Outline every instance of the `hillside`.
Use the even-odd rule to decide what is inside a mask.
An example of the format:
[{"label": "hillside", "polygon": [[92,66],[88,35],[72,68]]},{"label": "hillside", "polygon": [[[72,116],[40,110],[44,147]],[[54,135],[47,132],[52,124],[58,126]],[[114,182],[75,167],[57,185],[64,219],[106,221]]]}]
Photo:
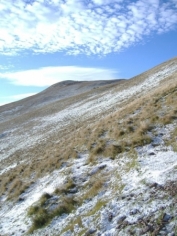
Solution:
[{"label": "hillside", "polygon": [[79,82],[67,81],[56,84],[38,94],[20,101],[0,107],[0,235],[25,235],[26,233],[34,235],[60,235],[64,236],[95,235],[107,236],[118,235],[177,235],[177,212],[176,208],[177,184],[177,57],[128,80]]}]

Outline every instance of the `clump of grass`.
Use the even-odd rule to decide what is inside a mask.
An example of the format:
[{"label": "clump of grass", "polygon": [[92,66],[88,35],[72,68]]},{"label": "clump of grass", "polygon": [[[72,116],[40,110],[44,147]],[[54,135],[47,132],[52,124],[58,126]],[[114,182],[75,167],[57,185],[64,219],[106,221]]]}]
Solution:
[{"label": "clump of grass", "polygon": [[103,145],[100,145],[96,146],[93,150],[93,154],[95,154],[95,155],[103,153],[105,147]]},{"label": "clump of grass", "polygon": [[69,193],[70,189],[74,188],[76,186],[74,182],[71,178],[68,178],[67,182],[63,185],[60,187],[56,189],[54,193],[58,195],[66,194]]},{"label": "clump of grass", "polygon": [[26,183],[22,181],[17,177],[18,178],[16,178],[11,182],[13,183],[9,183],[7,184],[6,182],[6,186],[10,185],[8,186],[10,187],[7,187],[8,192],[9,192],[8,196],[8,200],[13,200],[11,199],[17,200],[17,199],[19,196],[20,195],[25,192],[25,190],[29,188],[29,187],[32,183],[33,182]]},{"label": "clump of grass", "polygon": [[110,144],[106,149],[104,154],[107,156],[109,156],[113,158],[114,159],[116,155],[120,154],[121,153],[125,150],[124,147],[124,145],[122,144]]},{"label": "clump of grass", "polygon": [[66,197],[62,198],[62,203],[57,206],[59,207],[55,207],[57,208],[51,213],[51,217],[54,218],[56,216],[61,216],[63,214],[68,214],[73,210],[75,205],[76,205],[77,201],[76,201],[71,197]]},{"label": "clump of grass", "polygon": [[144,135],[149,131],[150,131],[154,128],[153,127],[148,120],[147,122],[142,121],[141,120],[140,125],[137,131],[138,131],[139,134]]},{"label": "clump of grass", "polygon": [[153,115],[151,118],[151,123],[155,123],[155,122],[159,121],[159,116],[157,115]]},{"label": "clump of grass", "polygon": [[40,205],[34,205],[30,207],[29,206],[28,213],[29,216],[35,215],[39,210],[40,208]]},{"label": "clump of grass", "polygon": [[141,146],[149,144],[152,142],[152,138],[150,136],[146,135],[141,135],[133,137],[132,141],[131,139],[132,145],[134,147]]},{"label": "clump of grass", "polygon": [[105,149],[106,145],[104,140],[99,140],[98,144],[95,144],[97,145],[93,148],[92,152],[94,155],[98,155],[103,153]]},{"label": "clump of grass", "polygon": [[127,122],[128,125],[133,124],[133,119],[131,118],[129,118]]},{"label": "clump of grass", "polygon": [[102,127],[98,132],[97,134],[99,138],[104,136],[106,133],[106,132]]},{"label": "clump of grass", "polygon": [[133,133],[135,131],[135,127],[133,126],[128,126],[127,129],[128,133]]},{"label": "clump of grass", "polygon": [[50,223],[53,218],[57,216],[61,216],[63,214],[68,214],[74,209],[75,205],[77,202],[71,197],[62,197],[61,201],[55,209],[51,211],[50,209],[49,211],[49,205],[50,207],[49,201],[47,204],[47,200],[51,198],[52,196],[46,193],[47,194],[42,195],[42,196],[37,203],[29,208],[27,213],[30,218],[31,216],[32,221],[32,225],[29,231],[29,233],[31,233],[37,229],[41,228],[45,226]]},{"label": "clump of grass", "polygon": [[81,204],[85,201],[94,197],[100,192],[104,185],[105,181],[106,180],[104,176],[99,176],[95,177],[95,176],[91,178],[89,182],[86,186],[84,186],[85,191],[86,189],[85,193],[78,197],[78,202]]},{"label": "clump of grass", "polygon": [[46,204],[47,200],[51,198],[53,196],[48,193],[44,193],[40,199],[40,205],[43,206]]},{"label": "clump of grass", "polygon": [[40,207],[36,213],[35,211],[35,215],[33,215],[32,221],[32,225],[29,231],[29,233],[31,233],[35,230],[39,228],[43,227],[50,221],[50,217],[45,209],[41,208]]},{"label": "clump of grass", "polygon": [[124,129],[123,131],[122,129],[119,133],[119,136],[123,136],[125,133]]},{"label": "clump of grass", "polygon": [[35,215],[39,213],[40,213],[41,210],[45,205],[48,199],[50,199],[52,196],[50,194],[46,193],[44,193],[41,197],[37,203],[37,204],[31,206],[28,210],[28,215],[31,216]]},{"label": "clump of grass", "polygon": [[164,125],[169,124],[173,122],[173,120],[177,119],[177,116],[172,114],[170,115],[171,114],[164,116],[162,119],[162,121]]}]

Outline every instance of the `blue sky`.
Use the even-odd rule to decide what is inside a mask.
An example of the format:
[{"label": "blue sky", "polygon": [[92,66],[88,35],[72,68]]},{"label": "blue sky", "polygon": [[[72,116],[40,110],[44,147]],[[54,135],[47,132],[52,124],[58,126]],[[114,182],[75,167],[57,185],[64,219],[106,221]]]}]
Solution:
[{"label": "blue sky", "polygon": [[0,0],[0,105],[15,101],[38,92],[55,83],[65,80],[92,80],[130,78],[162,62],[177,56],[177,0],[86,0]]}]

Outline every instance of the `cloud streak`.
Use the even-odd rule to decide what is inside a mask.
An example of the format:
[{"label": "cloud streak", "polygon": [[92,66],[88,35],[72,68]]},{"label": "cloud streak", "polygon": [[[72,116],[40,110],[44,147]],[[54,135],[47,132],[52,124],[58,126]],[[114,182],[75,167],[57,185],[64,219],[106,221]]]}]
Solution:
[{"label": "cloud streak", "polygon": [[0,79],[5,79],[9,81],[11,83],[16,85],[27,86],[36,86],[40,87],[49,86],[58,82],[65,80],[89,81],[92,80],[106,80],[117,79],[117,71],[112,70],[108,69],[96,68],[88,68],[73,66],[65,66],[61,67],[46,67],[37,69],[21,71],[17,72],[5,73],[0,73]]},{"label": "cloud streak", "polygon": [[129,0],[125,1],[121,0],[67,0],[30,0],[0,0],[1,19],[0,24],[0,54],[12,55],[20,52],[24,50],[31,50],[35,53],[51,53],[61,51],[74,55],[81,54],[91,55],[92,54],[107,54],[113,52],[118,52],[145,39],[145,38],[154,34],[159,34],[167,32],[173,29],[177,26],[177,0],[164,1],[156,0]]}]

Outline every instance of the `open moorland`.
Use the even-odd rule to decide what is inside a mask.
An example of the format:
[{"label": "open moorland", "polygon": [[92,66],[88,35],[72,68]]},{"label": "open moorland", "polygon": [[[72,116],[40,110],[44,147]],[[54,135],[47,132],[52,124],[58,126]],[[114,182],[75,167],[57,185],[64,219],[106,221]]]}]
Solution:
[{"label": "open moorland", "polygon": [[0,236],[13,235],[17,236],[26,235],[76,236],[87,235],[101,236],[158,235],[177,236],[177,96],[177,58],[174,58],[128,80],[78,82],[74,81],[65,81],[54,85],[34,96],[9,104],[0,107]]}]

